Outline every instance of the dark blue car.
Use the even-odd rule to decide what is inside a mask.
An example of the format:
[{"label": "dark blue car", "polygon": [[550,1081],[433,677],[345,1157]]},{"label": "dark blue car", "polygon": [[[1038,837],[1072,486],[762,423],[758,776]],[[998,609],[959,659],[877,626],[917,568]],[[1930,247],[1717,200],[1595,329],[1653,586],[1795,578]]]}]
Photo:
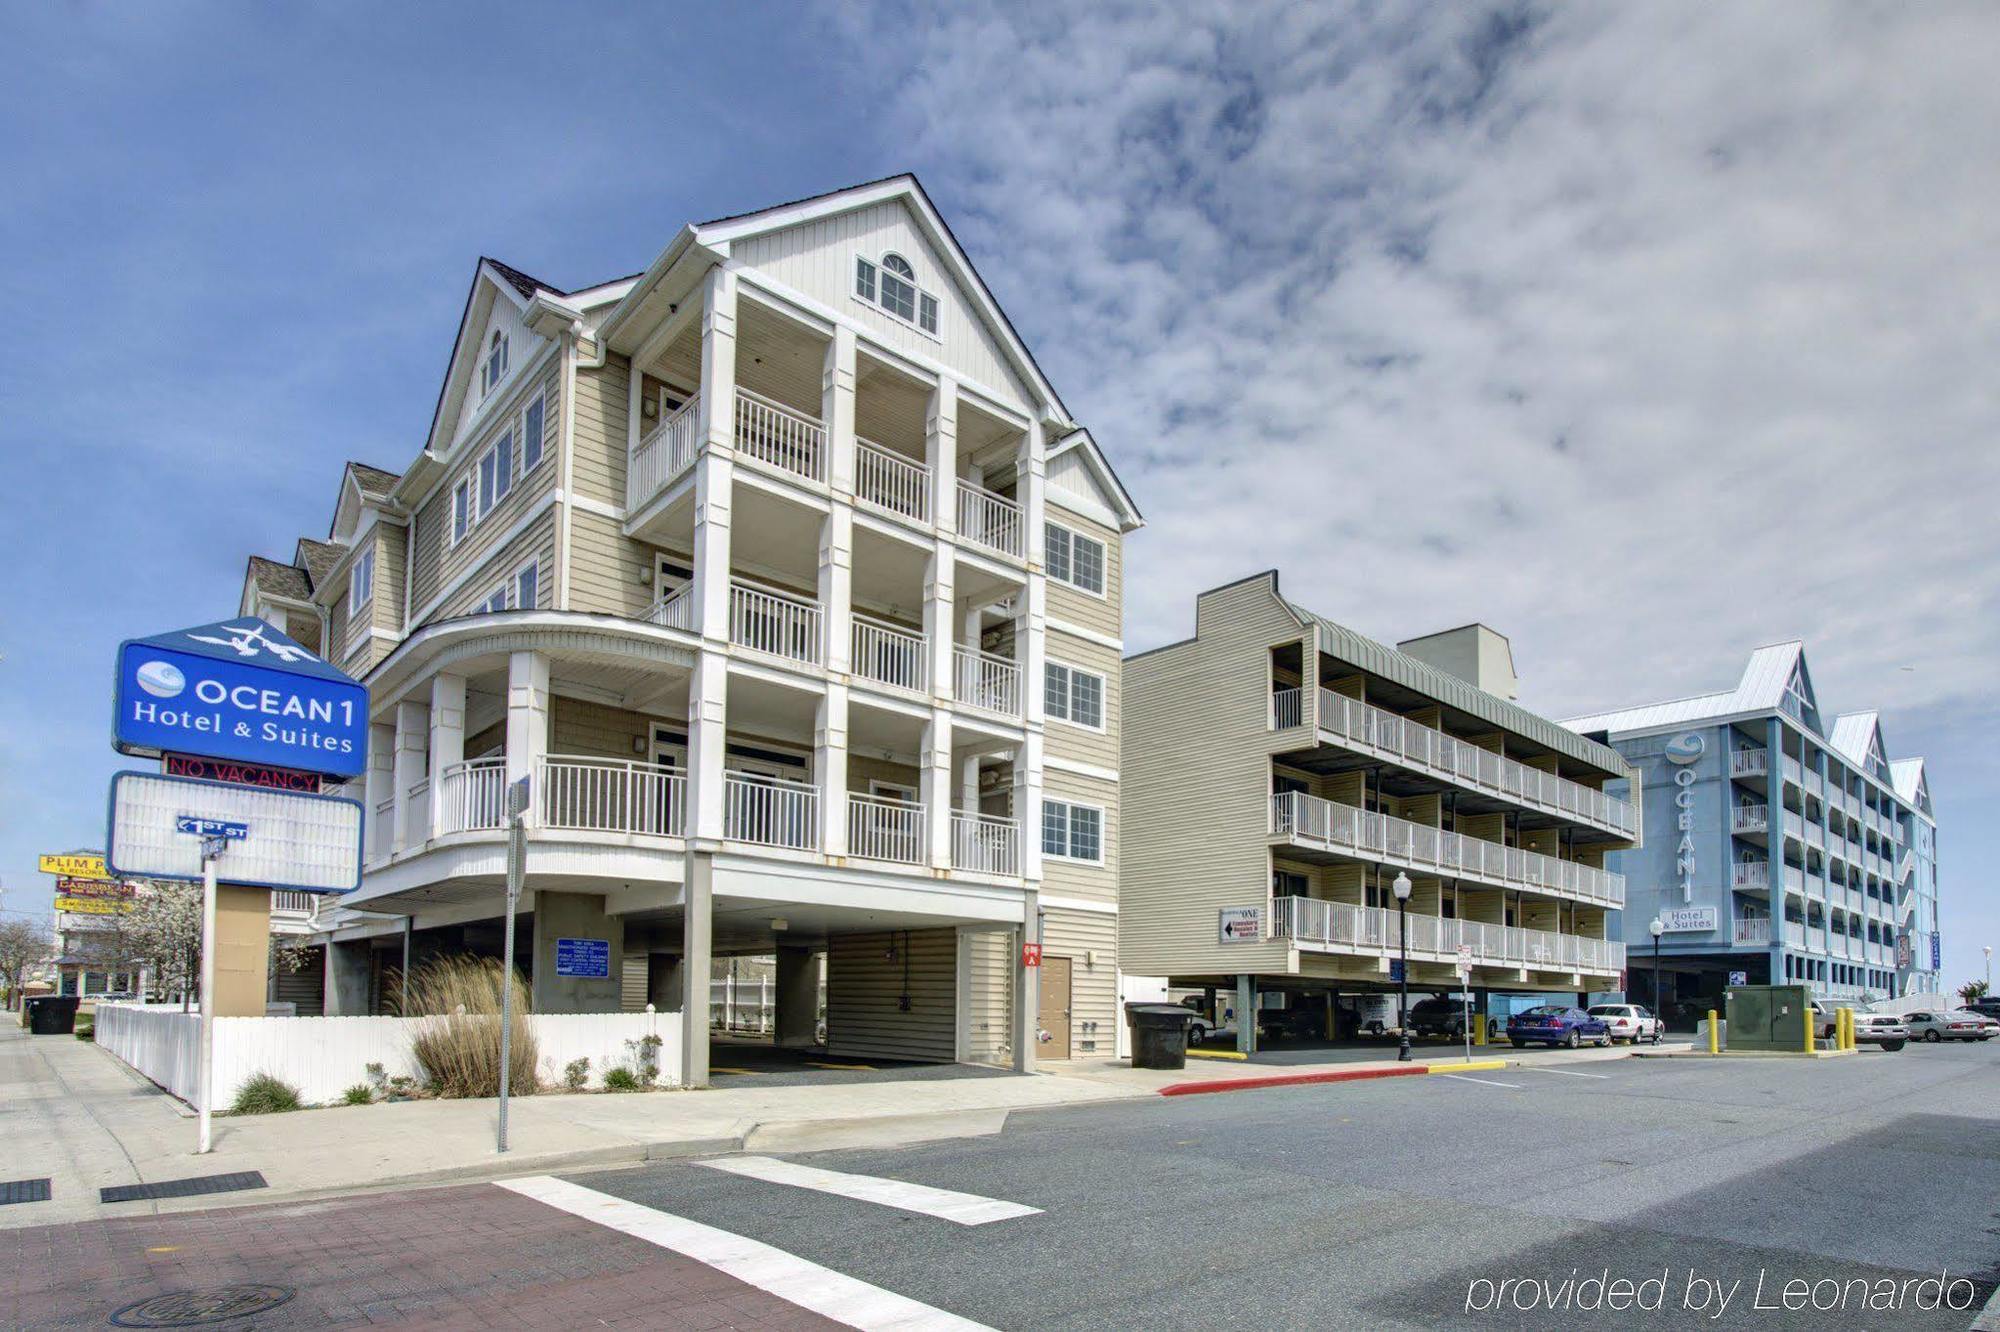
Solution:
[{"label": "dark blue car", "polygon": [[1574,1049],[1586,1041],[1608,1047],[1611,1042],[1608,1024],[1579,1008],[1561,1005],[1541,1005],[1516,1014],[1508,1021],[1507,1034],[1514,1047],[1521,1048],[1532,1042]]}]

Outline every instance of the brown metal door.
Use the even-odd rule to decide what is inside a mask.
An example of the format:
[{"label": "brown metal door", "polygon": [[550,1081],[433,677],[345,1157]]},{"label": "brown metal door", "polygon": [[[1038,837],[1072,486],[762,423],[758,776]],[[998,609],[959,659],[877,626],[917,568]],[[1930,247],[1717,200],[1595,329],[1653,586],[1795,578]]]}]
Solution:
[{"label": "brown metal door", "polygon": [[1038,1025],[1049,1037],[1039,1044],[1037,1056],[1044,1059],[1069,1059],[1071,1050],[1071,959],[1064,957],[1054,957],[1044,954],[1041,960],[1038,1005]]}]

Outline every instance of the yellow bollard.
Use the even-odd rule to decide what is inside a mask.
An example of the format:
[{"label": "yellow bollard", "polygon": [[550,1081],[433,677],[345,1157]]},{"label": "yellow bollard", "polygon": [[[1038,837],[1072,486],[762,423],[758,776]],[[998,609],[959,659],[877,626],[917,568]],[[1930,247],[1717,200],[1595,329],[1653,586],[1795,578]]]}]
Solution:
[{"label": "yellow bollard", "polygon": [[1708,1046],[1710,1055],[1720,1054],[1720,1036],[1718,1014],[1717,1010],[1708,1010],[1707,1016],[1708,1026]]},{"label": "yellow bollard", "polygon": [[1842,1009],[1842,1048],[1849,1051],[1856,1050],[1856,1034],[1855,1015],[1852,1009]]},{"label": "yellow bollard", "polygon": [[1810,1002],[1803,1004],[1803,1033],[1804,1039],[1803,1052],[1810,1054],[1816,1051],[1815,1012]]},{"label": "yellow bollard", "polygon": [[1472,1031],[1472,1044],[1483,1047],[1487,1044],[1487,1022],[1482,1014],[1475,1021]]}]

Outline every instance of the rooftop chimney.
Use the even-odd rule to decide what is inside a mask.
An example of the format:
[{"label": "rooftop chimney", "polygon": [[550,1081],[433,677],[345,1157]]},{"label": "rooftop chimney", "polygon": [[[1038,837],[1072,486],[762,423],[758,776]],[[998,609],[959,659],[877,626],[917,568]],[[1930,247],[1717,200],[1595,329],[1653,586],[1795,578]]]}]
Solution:
[{"label": "rooftop chimney", "polygon": [[1518,699],[1518,687],[1508,639],[1485,625],[1475,623],[1458,628],[1404,641],[1396,645],[1402,653],[1465,681],[1484,691],[1510,701]]}]

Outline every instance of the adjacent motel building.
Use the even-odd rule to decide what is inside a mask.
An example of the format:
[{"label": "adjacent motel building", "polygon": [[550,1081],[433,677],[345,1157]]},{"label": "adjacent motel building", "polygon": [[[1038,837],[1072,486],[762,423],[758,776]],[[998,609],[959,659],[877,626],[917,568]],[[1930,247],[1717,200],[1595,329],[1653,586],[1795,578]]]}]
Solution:
[{"label": "adjacent motel building", "polygon": [[1891,760],[1877,712],[1859,712],[1823,718],[1802,643],[1794,641],[1757,648],[1731,690],[1573,719],[1565,725],[1618,751],[1642,776],[1650,835],[1644,846],[1620,851],[1611,862],[1627,879],[1629,900],[1620,931],[1632,954],[1632,990],[1637,1001],[1653,1002],[1651,921],[1661,920],[1659,1006],[1679,1026],[1718,1004],[1728,983],[1805,983],[1830,1000],[1868,1001],[1940,991],[1936,823],[1922,758]]},{"label": "adjacent motel building", "polygon": [[678,1011],[682,1082],[707,1081],[711,962],[730,956],[775,956],[776,1040],[842,1055],[1031,1067],[1036,1060],[1111,1053],[1117,1020],[1122,540],[1141,518],[1090,435],[1076,423],[912,176],[683,227],[640,275],[567,291],[491,259],[478,262],[429,431],[400,473],[352,464],[343,475],[327,540],[301,540],[290,561],[252,559],[242,603],[369,685],[373,711],[369,772],[349,789],[368,809],[364,886],[318,916],[322,1013],[379,1013],[405,958],[501,953],[507,788],[529,779],[527,878],[515,957],[540,1012]]},{"label": "adjacent motel building", "polygon": [[[1632,772],[1617,752],[1519,707],[1508,640],[1480,624],[1387,647],[1286,600],[1272,571],[1199,594],[1193,638],[1127,658],[1122,790],[1127,798],[1120,950],[1128,972],[1166,977],[1170,985],[1235,993],[1235,1009],[1319,1007],[1327,1036],[1345,1036],[1393,990],[1400,951],[1395,879],[1405,874],[1411,996],[1458,992],[1457,966],[1466,959],[1477,1011],[1503,1018],[1516,995],[1580,996],[1619,989],[1626,950],[1609,925],[1625,903],[1625,879],[1605,861],[1640,840],[1640,809],[1625,796]],[[1256,1023],[1237,1021],[1239,1046],[1254,1045]]]}]

